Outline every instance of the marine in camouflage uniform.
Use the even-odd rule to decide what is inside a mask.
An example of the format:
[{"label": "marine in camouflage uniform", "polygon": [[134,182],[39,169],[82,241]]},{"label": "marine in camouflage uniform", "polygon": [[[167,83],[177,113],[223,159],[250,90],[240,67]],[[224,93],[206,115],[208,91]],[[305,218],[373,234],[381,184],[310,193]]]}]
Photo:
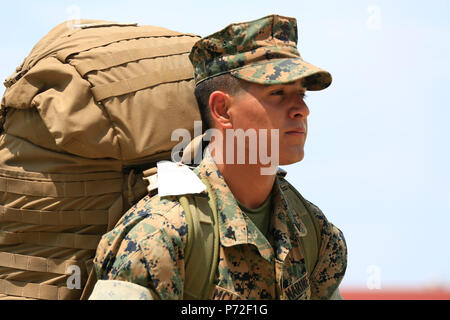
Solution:
[{"label": "marine in camouflage uniform", "polygon": [[[343,233],[329,222],[320,210],[309,201],[305,204],[319,222],[321,243],[317,263],[312,273],[308,274],[303,253],[298,240],[307,233],[306,227],[286,196],[287,182],[281,175],[277,175],[272,189],[273,212],[270,219],[270,229],[267,238],[240,208],[234,196],[208,150],[204,158],[194,171],[197,176],[208,181],[214,195],[219,218],[220,241],[218,266],[213,286],[209,294],[209,299],[329,299],[338,296],[338,287],[344,275],[347,262],[347,251]],[[156,195],[145,197],[124,215],[113,230],[104,235],[98,247],[94,264],[101,287],[97,285],[90,299],[183,299],[185,276],[185,261],[188,228],[185,213],[177,197]],[[193,47],[191,55],[197,84],[209,78],[228,73],[243,80],[264,84],[288,83],[303,78],[307,90],[319,90],[327,87],[331,82],[331,74],[303,61],[296,47],[297,32],[295,19],[271,15],[255,21],[231,25],[221,31],[202,39]]]}]

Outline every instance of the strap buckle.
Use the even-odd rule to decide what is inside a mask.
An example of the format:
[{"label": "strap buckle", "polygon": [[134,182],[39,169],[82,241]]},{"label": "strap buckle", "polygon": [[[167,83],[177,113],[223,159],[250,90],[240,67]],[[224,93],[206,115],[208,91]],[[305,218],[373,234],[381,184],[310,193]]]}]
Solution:
[{"label": "strap buckle", "polygon": [[15,73],[11,76],[9,78],[5,79],[4,83],[3,83],[6,88],[8,88],[10,87],[23,77],[23,76],[26,72],[26,70],[22,70]]}]

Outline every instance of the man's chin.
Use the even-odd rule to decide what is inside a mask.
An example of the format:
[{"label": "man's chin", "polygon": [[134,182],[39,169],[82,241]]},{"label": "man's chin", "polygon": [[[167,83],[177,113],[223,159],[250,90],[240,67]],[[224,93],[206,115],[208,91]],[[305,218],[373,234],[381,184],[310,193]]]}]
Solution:
[{"label": "man's chin", "polygon": [[302,161],[304,158],[304,152],[302,149],[302,151],[296,154],[290,155],[291,156],[286,156],[282,158],[280,158],[279,165],[288,165],[296,163]]}]

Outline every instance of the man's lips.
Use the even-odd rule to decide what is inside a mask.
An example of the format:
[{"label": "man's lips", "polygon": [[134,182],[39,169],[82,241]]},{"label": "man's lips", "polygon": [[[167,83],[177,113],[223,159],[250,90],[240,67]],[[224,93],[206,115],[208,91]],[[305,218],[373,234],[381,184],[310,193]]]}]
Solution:
[{"label": "man's lips", "polygon": [[304,128],[293,128],[295,129],[290,129],[285,132],[286,134],[293,135],[305,135],[306,131]]}]

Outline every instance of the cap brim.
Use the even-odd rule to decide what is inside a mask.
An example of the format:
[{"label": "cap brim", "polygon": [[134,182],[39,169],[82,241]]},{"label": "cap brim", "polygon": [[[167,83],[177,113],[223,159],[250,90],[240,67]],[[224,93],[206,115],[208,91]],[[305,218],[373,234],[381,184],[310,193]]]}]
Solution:
[{"label": "cap brim", "polygon": [[332,83],[332,75],[327,71],[319,68],[298,58],[284,58],[282,59],[275,59],[259,61],[234,70],[230,72],[232,75],[240,79],[255,83],[268,85],[275,84],[281,84],[293,82],[303,78],[304,81],[303,86],[310,91],[322,90],[326,88]]}]

